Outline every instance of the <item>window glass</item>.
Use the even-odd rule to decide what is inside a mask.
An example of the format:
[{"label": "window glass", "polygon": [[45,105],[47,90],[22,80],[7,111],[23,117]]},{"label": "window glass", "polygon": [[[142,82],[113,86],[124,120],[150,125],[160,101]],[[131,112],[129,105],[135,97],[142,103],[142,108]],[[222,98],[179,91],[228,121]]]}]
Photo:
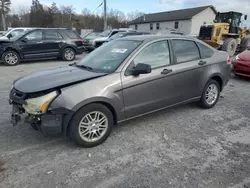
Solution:
[{"label": "window glass", "polygon": [[175,22],[175,24],[174,28],[177,29],[178,29],[179,25],[179,22]]},{"label": "window glass", "polygon": [[153,24],[150,24],[150,30],[153,30]]},{"label": "window glass", "polygon": [[58,32],[54,31],[46,31],[45,34],[45,39],[61,39],[62,37]]},{"label": "window glass", "polygon": [[156,25],[156,29],[159,30],[160,28],[160,23],[157,23]]},{"label": "window glass", "polygon": [[135,30],[138,30],[138,25],[135,25]]},{"label": "window glass", "polygon": [[79,66],[83,65],[91,68],[93,71],[110,73],[115,71],[121,64],[141,43],[140,41],[120,40],[115,40],[110,42],[109,42],[105,45],[103,45],[98,48],[89,54],[85,57],[83,59],[78,65]]},{"label": "window glass", "polygon": [[177,62],[178,63],[186,62],[200,59],[199,49],[198,48],[194,41],[182,40],[172,40],[173,50],[174,50]]},{"label": "window glass", "polygon": [[201,53],[201,57],[204,58],[208,58],[213,56],[214,52],[213,50],[199,42],[197,42],[197,44],[199,48]]},{"label": "window glass", "polygon": [[35,31],[33,32],[32,32],[25,36],[26,39],[31,40],[42,40],[42,31]]},{"label": "window glass", "polygon": [[79,38],[79,36],[75,31],[71,30],[65,30],[66,35],[69,37],[74,39]]},{"label": "window glass", "polygon": [[161,41],[149,45],[142,50],[136,57],[134,60],[134,66],[138,64],[138,63],[142,63],[147,64],[151,66],[151,68],[155,68],[167,65],[171,64],[170,63],[169,50],[167,41]]},{"label": "window glass", "polygon": [[24,30],[21,29],[17,29],[19,30],[14,30],[10,33],[12,37],[15,37],[16,36]]}]

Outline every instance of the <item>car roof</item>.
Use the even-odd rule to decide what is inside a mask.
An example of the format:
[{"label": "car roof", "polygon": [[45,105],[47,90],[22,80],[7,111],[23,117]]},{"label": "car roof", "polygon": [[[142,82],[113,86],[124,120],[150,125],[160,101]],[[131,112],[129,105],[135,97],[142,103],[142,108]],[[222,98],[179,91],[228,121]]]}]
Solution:
[{"label": "car roof", "polygon": [[169,39],[173,38],[178,39],[189,39],[194,40],[194,38],[189,36],[173,35],[152,35],[148,34],[150,35],[137,35],[127,36],[123,38],[117,40],[128,40],[143,41],[151,41],[159,39],[164,39],[169,38]]}]

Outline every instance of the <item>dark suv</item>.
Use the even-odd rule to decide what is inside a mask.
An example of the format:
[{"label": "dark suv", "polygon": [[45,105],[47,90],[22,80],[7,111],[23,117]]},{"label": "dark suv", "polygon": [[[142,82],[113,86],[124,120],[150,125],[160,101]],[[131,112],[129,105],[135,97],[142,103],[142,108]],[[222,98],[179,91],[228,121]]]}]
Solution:
[{"label": "dark suv", "polygon": [[86,49],[83,45],[83,40],[75,31],[68,29],[34,29],[23,32],[9,40],[0,40],[0,53],[1,59],[4,63],[6,65],[12,66],[17,65],[20,61],[27,60],[35,60],[61,58],[66,61],[70,61],[74,60],[76,54],[81,54]]}]

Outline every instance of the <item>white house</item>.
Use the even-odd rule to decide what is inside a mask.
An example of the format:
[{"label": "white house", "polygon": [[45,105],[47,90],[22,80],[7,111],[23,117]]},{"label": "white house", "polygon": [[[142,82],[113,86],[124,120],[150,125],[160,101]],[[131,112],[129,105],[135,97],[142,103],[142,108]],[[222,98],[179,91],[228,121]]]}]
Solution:
[{"label": "white house", "polygon": [[200,26],[204,24],[207,24],[212,23],[215,18],[216,14],[216,9],[212,6],[202,6],[204,7],[200,7],[185,9],[177,10],[165,12],[154,13],[150,14],[146,14],[134,20],[129,23],[129,27],[137,30],[141,32],[144,32],[157,33],[163,30],[171,30],[177,32],[183,33],[185,35],[197,35],[199,34]]}]

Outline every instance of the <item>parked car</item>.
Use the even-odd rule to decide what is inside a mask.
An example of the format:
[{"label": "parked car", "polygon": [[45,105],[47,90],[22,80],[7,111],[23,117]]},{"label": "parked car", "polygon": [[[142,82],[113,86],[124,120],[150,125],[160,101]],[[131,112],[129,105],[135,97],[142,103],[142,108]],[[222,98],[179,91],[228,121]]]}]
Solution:
[{"label": "parked car", "polygon": [[126,32],[136,32],[136,31],[130,28],[119,28],[121,29],[106,30],[101,33],[99,38],[97,38],[93,41],[95,46],[95,48],[96,48],[100,47],[104,42],[105,44],[105,41],[117,33]]},{"label": "parked car", "polygon": [[248,49],[237,55],[235,60],[234,60],[232,64],[233,64],[233,73],[236,75],[247,77],[250,77],[250,47],[249,45]]},{"label": "parked car", "polygon": [[35,28],[12,28],[10,29],[6,32],[5,32],[3,36],[0,37],[0,40],[5,40],[10,39],[16,36],[25,31],[30,30]]},{"label": "parked car", "polygon": [[115,34],[111,37],[109,38],[104,42],[109,42],[115,39],[122,38],[128,36],[143,35],[148,35],[151,33],[143,32],[120,32]]},{"label": "parked car", "polygon": [[33,30],[28,30],[19,35],[8,40],[0,40],[0,56],[5,65],[13,66],[18,64],[20,61],[29,60],[35,60],[61,58],[66,61],[70,61],[74,60],[76,54],[81,54],[85,49],[83,45],[83,40],[76,32],[69,29],[31,29]]},{"label": "parked car", "polygon": [[100,38],[100,32],[94,32],[90,33],[82,39],[85,39],[83,40],[83,44],[87,51],[91,51],[95,49],[95,44],[94,40],[98,38]]},{"label": "parked car", "polygon": [[111,132],[113,125],[127,120],[173,106],[194,101],[198,101],[201,107],[208,109],[213,107],[219,99],[220,93],[228,82],[231,70],[230,60],[226,52],[221,52],[196,39],[187,37],[175,36],[156,36],[145,35],[143,36],[132,36],[119,39],[110,42],[102,46],[86,56],[80,63],[74,63],[69,66],[42,71],[18,79],[14,81],[13,86],[10,92],[10,103],[13,109],[12,114],[12,121],[14,125],[19,122],[22,113],[26,113],[28,117],[27,119],[35,129],[43,130],[42,132],[49,135],[62,133],[66,136],[69,135],[75,142],[81,146],[90,147],[98,145],[105,141]]}]

